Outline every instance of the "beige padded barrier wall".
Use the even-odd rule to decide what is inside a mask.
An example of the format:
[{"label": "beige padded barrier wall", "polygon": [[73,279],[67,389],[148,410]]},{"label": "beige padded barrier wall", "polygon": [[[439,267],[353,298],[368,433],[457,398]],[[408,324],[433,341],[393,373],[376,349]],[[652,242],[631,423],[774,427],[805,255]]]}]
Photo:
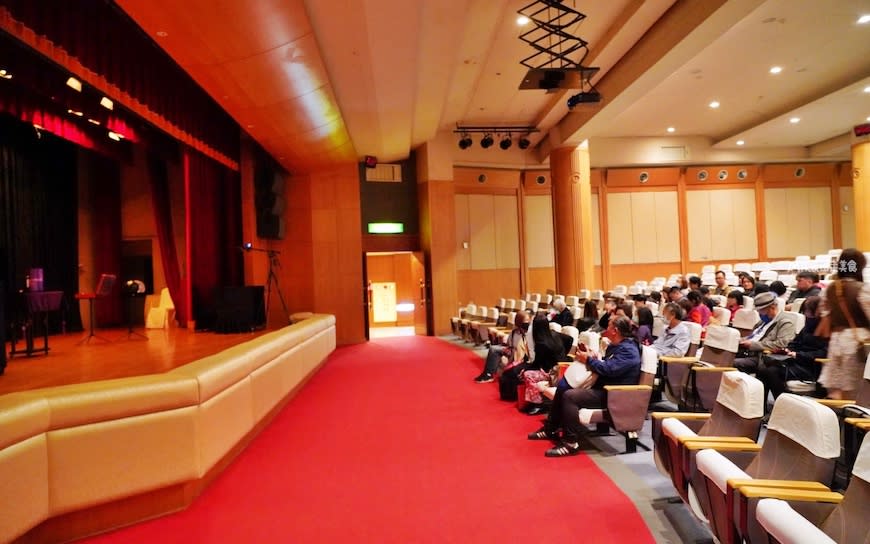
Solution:
[{"label": "beige padded barrier wall", "polygon": [[63,514],[201,478],[335,349],[335,317],[330,315],[316,315],[306,320],[162,374],[50,388],[0,396],[0,542],[10,542],[44,520]]}]

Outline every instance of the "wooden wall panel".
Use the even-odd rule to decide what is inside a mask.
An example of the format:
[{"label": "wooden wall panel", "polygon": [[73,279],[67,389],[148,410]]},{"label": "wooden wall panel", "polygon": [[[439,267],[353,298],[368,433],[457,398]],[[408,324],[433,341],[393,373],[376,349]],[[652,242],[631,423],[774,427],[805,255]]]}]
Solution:
[{"label": "wooden wall panel", "polygon": [[471,270],[457,271],[457,288],[460,300],[465,304],[471,301],[478,305],[493,306],[498,303],[498,298],[517,298],[521,296],[519,291],[520,279],[520,273],[518,268],[514,269],[486,270]]},{"label": "wooden wall panel", "polygon": [[624,192],[608,194],[608,236],[611,264],[652,263],[679,259],[679,230],[677,206],[677,196],[675,191],[645,192]]},{"label": "wooden wall panel", "polygon": [[[757,165],[703,165],[705,166],[689,167],[686,170],[685,179],[687,185],[696,185],[713,186],[725,184],[744,184],[752,186],[758,177],[760,169]],[[745,172],[741,178],[741,171]]]},{"label": "wooden wall panel", "polygon": [[518,189],[520,185],[522,171],[516,170],[490,169],[480,168],[454,168],[454,184],[457,192],[462,192],[464,188],[503,188]]},{"label": "wooden wall panel", "polygon": [[[608,169],[606,173],[606,183],[607,187],[632,187],[669,186],[676,186],[678,180],[680,176],[680,168],[676,167],[656,167],[654,168],[630,168]],[[642,173],[646,173],[646,181],[642,181]]]},{"label": "wooden wall panel", "polygon": [[[525,206],[524,221],[525,225],[526,263],[530,271],[534,268],[553,268],[555,264],[552,203],[550,195],[528,195],[524,197]],[[555,286],[555,278],[551,284]]]},{"label": "wooden wall panel", "polygon": [[853,190],[853,186],[842,186],[839,188],[840,198],[840,204],[839,217],[837,218],[841,223],[842,241],[841,248],[856,247],[856,237]]},{"label": "wooden wall panel", "polygon": [[[469,218],[469,195],[457,194],[455,197],[455,222],[454,222],[456,233],[456,264],[457,270],[465,270],[471,268],[471,262],[470,239],[471,241]],[[464,244],[469,244],[466,248]]]},{"label": "wooden wall panel", "polygon": [[492,196],[493,201],[495,229],[495,246],[497,268],[519,268],[520,264],[519,253],[519,222],[516,196]]},{"label": "wooden wall panel", "polygon": [[829,187],[804,187],[784,189],[764,189],[765,203],[766,233],[769,259],[782,258],[792,258],[797,255],[813,255],[827,251],[831,247],[833,240],[831,210],[831,196]]},{"label": "wooden wall panel", "polygon": [[469,210],[471,269],[476,270],[485,270],[498,268],[496,258],[495,240],[496,234],[496,227],[494,221],[494,204],[492,195],[479,195],[475,194],[468,197]]},{"label": "wooden wall panel", "polygon": [[555,289],[555,267],[541,267],[537,268],[528,268],[526,292],[546,293],[548,289]]},{"label": "wooden wall panel", "polygon": [[681,266],[680,262],[674,262],[670,263],[652,263],[615,265],[611,266],[610,277],[610,285],[602,287],[606,289],[611,288],[616,285],[631,285],[637,280],[649,281],[653,278],[659,276],[663,276],[667,278],[670,274],[676,273],[680,273]]},{"label": "wooden wall panel", "polygon": [[[796,163],[794,164],[767,164],[762,167],[762,174],[765,183],[772,182],[791,182],[795,181],[828,184],[837,176],[837,165],[834,163]],[[803,175],[799,176],[799,169],[803,169]]]}]

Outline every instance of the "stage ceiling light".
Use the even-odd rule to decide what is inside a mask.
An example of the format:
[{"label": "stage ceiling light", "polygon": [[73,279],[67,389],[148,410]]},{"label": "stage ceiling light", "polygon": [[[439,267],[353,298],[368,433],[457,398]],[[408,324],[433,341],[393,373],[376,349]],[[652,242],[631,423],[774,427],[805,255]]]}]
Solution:
[{"label": "stage ceiling light", "polygon": [[530,145],[530,141],[525,135],[518,140],[518,147],[523,150],[527,149]]},{"label": "stage ceiling light", "polygon": [[512,145],[512,140],[510,135],[505,135],[501,140],[499,143],[499,147],[503,150],[508,150]]},{"label": "stage ceiling light", "polygon": [[100,105],[109,110],[113,110],[113,101],[107,97],[103,96],[100,101]]},{"label": "stage ceiling light", "polygon": [[66,85],[75,90],[79,92],[83,91],[82,90],[82,84],[79,80],[74,77],[69,77],[67,81],[66,80]]},{"label": "stage ceiling light", "polygon": [[458,143],[460,149],[464,150],[472,146],[473,142],[472,138],[467,134],[463,134],[461,138]]},{"label": "stage ceiling light", "polygon": [[494,142],[494,140],[491,134],[487,134],[481,139],[480,144],[482,148],[486,149],[492,146]]}]

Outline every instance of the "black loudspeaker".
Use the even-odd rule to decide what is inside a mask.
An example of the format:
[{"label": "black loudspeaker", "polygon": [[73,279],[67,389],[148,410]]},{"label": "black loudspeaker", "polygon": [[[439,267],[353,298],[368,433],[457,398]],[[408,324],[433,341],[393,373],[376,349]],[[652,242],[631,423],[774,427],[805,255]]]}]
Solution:
[{"label": "black loudspeaker", "polygon": [[219,333],[229,333],[248,332],[265,326],[266,320],[265,311],[264,286],[241,286],[239,287],[224,287],[220,289],[216,298],[216,318],[214,330]]},{"label": "black loudspeaker", "polygon": [[262,165],[255,173],[255,202],[257,222],[257,237],[268,239],[283,239],[285,234],[284,215],[286,204],[284,196],[284,178],[282,173]]}]

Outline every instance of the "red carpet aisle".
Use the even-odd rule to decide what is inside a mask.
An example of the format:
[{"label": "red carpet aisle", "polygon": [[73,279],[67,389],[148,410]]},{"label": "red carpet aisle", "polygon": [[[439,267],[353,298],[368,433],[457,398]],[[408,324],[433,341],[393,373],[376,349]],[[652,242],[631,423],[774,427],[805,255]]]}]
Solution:
[{"label": "red carpet aisle", "polygon": [[337,350],[326,365],[228,470],[186,511],[90,540],[94,542],[232,543],[269,542],[501,543],[522,542],[654,542],[632,502],[584,455],[565,459],[543,458],[547,443],[526,441],[525,434],[535,429],[540,419],[519,414],[512,405],[498,401],[495,384],[477,385],[471,379],[479,373],[482,360],[468,351],[433,338],[413,337],[382,340]]}]

